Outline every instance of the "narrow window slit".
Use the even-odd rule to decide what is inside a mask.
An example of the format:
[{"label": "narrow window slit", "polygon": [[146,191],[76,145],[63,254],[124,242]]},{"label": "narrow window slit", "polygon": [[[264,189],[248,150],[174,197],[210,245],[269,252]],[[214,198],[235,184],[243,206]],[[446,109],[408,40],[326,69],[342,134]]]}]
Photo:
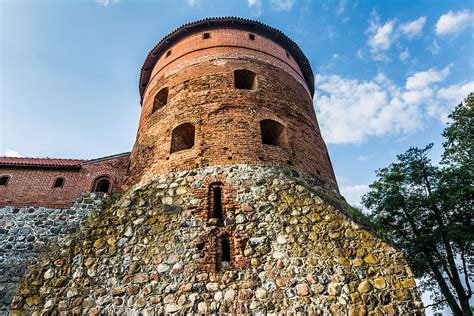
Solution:
[{"label": "narrow window slit", "polygon": [[222,202],[222,195],[221,188],[219,187],[215,187],[213,188],[214,202],[214,213],[214,217],[218,219],[222,222],[223,221]]},{"label": "narrow window slit", "polygon": [[228,236],[224,236],[221,240],[221,262],[226,262],[230,264],[231,260],[231,253],[229,237]]},{"label": "narrow window slit", "polygon": [[209,218],[214,218],[218,219],[221,223],[224,221],[222,199],[222,184],[220,183],[214,183],[209,186],[209,207],[208,214]]},{"label": "narrow window slit", "polygon": [[209,39],[210,37],[210,33],[203,33],[203,39]]}]

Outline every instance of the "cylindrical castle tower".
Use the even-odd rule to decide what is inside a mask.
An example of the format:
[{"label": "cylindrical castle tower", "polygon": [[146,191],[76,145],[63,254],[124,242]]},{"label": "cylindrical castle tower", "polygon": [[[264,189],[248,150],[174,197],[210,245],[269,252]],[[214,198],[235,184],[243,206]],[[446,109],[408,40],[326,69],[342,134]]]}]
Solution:
[{"label": "cylindrical castle tower", "polygon": [[[137,138],[130,161],[129,180],[130,187],[117,202],[97,213],[75,234],[29,271],[20,285],[12,302],[12,314],[163,315],[254,314],[361,315],[421,315],[423,309],[411,270],[402,253],[385,242],[364,226],[357,223],[359,219],[337,193],[337,185],[325,145],[320,134],[312,103],[313,75],[306,59],[296,44],[279,31],[257,22],[235,18],[208,19],[183,26],[163,39],[148,55],[141,76],[142,113]],[[336,193],[320,190],[321,185]]]},{"label": "cylindrical castle tower", "polygon": [[266,164],[284,166],[308,174],[322,185],[337,192],[337,185],[327,149],[320,132],[313,106],[314,80],[309,62],[295,42],[279,31],[259,22],[231,17],[207,19],[184,25],[162,39],[147,56],[141,72],[139,88],[142,100],[142,109],[136,142],[132,152],[129,173],[129,183],[136,183],[157,174],[208,166],[235,164]]}]

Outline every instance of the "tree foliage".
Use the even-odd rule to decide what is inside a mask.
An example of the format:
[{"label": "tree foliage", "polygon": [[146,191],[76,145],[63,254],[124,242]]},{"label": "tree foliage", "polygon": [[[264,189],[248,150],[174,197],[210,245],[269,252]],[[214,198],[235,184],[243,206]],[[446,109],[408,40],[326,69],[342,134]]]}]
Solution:
[{"label": "tree foliage", "polygon": [[429,158],[429,153],[434,144],[429,145],[424,148],[412,148],[397,157],[397,161],[377,171],[377,180],[370,186],[370,190],[362,199],[364,205],[372,212],[370,216],[376,225],[383,228],[383,234],[404,252],[413,269],[415,276],[423,280],[421,288],[432,292],[438,309],[448,304],[454,315],[473,315],[468,301],[472,294],[470,283],[473,277],[472,262],[474,261],[472,243],[474,239],[472,209],[474,193],[473,178],[474,95],[472,92],[463,103],[459,104],[449,116],[452,122],[444,131],[443,136],[447,139],[443,144],[444,150],[440,166],[434,165]]}]

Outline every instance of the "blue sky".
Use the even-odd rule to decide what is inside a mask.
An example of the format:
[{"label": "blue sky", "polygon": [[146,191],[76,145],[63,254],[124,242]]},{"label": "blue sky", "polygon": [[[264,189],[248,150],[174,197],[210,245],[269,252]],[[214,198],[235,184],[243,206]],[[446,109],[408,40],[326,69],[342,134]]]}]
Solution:
[{"label": "blue sky", "polygon": [[230,15],[256,19],[280,29],[297,42],[309,59],[316,75],[315,107],[324,137],[327,143],[342,193],[354,204],[375,178],[375,170],[386,165],[411,146],[421,146],[434,141],[433,160],[438,161],[441,150],[441,132],[446,123],[446,115],[470,91],[474,91],[473,14],[472,1],[367,1],[247,0],[226,1],[208,0],[141,1],[112,0],[88,1],[25,1],[2,0],[0,6],[0,155],[77,158],[94,158],[130,150],[135,139],[140,109],[138,86],[139,71],[148,52],[162,37],[184,23],[207,17]]}]

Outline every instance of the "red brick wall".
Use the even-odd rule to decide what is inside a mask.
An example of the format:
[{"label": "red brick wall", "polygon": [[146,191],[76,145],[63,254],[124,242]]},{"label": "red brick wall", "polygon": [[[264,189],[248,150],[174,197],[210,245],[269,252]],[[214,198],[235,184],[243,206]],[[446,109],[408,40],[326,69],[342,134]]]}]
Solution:
[{"label": "red brick wall", "polygon": [[[202,39],[203,32],[188,35],[175,43],[171,48],[171,54],[166,58],[166,53],[159,58],[144,96],[138,135],[131,157],[131,165],[128,182],[134,183],[158,173],[213,165],[247,163],[254,164],[271,164],[288,166],[308,173],[336,191],[337,185],[325,144],[320,133],[308,87],[297,64],[292,57],[288,57],[284,48],[257,33],[255,41],[249,40],[247,31],[232,29],[209,29],[211,39]],[[285,148],[262,144],[259,121],[265,119],[273,119],[286,126],[289,146]],[[170,154],[172,129],[183,123],[193,123],[196,129],[194,148]],[[234,71],[238,69],[246,69],[257,73],[257,90],[234,89]],[[152,114],[154,95],[165,86],[169,88],[168,103]]]},{"label": "red brick wall", "polygon": [[[9,206],[38,206],[58,208],[70,207],[75,199],[79,197],[81,193],[91,191],[94,180],[98,177],[105,175],[109,176],[112,181],[111,192],[121,191],[129,160],[129,156],[120,157],[83,165],[80,169],[39,168],[23,167],[10,167],[0,166],[0,177],[5,175],[10,177],[7,186],[0,186],[0,207]],[[63,177],[65,181],[62,188],[53,188],[54,180],[59,177]]]}]

